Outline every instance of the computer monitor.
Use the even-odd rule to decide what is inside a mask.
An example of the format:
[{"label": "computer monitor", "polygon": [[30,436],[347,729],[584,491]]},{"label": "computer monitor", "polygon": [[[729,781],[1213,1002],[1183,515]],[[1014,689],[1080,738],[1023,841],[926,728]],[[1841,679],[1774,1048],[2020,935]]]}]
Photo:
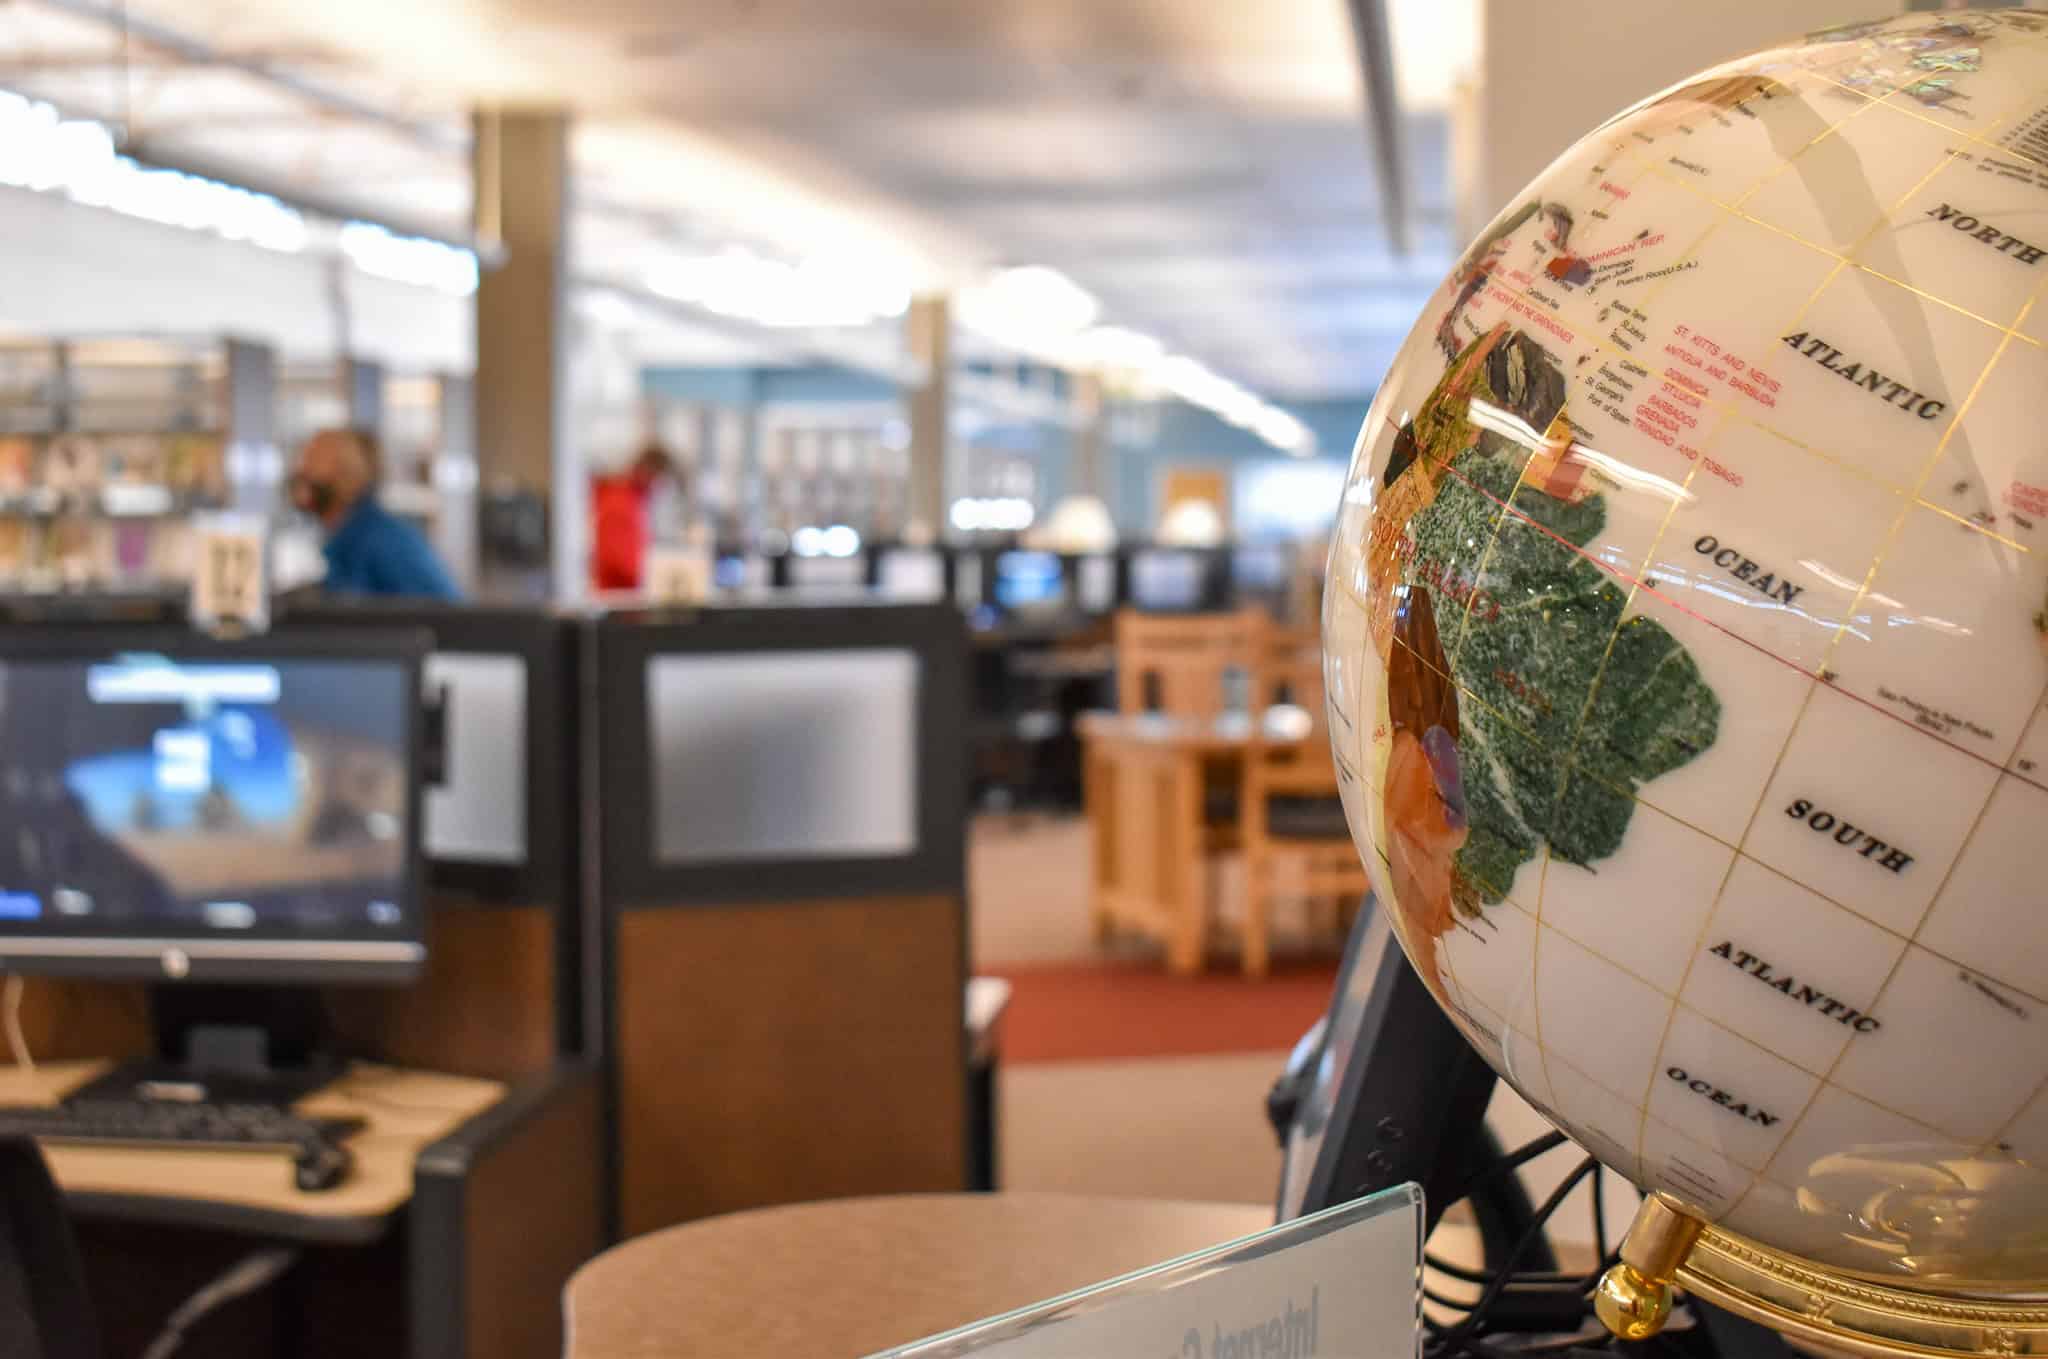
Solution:
[{"label": "computer monitor", "polygon": [[1132,603],[1141,610],[1156,612],[1196,611],[1204,606],[1207,562],[1201,553],[1184,549],[1150,548],[1136,551],[1130,560],[1130,586]]},{"label": "computer monitor", "polygon": [[424,635],[373,631],[215,642],[184,631],[109,629],[0,629],[0,871],[0,971],[243,983],[409,980],[422,970],[420,696]]},{"label": "computer monitor", "polygon": [[831,593],[862,588],[866,582],[866,564],[862,555],[838,556],[801,556],[792,554],[787,561],[787,580],[790,588],[799,592]]},{"label": "computer monitor", "polygon": [[1075,573],[1079,606],[1085,613],[1104,614],[1114,610],[1118,603],[1117,558],[1110,553],[1096,553],[1075,559]]},{"label": "computer monitor", "polygon": [[1053,611],[1065,605],[1067,596],[1064,565],[1058,554],[1042,551],[1012,550],[1000,553],[995,560],[994,600],[1000,608],[1011,613]]},{"label": "computer monitor", "polygon": [[879,552],[876,564],[876,587],[885,599],[902,602],[930,602],[943,600],[946,594],[945,559],[937,549],[925,547],[893,547]]},{"label": "computer monitor", "polygon": [[1285,593],[1290,583],[1293,569],[1293,552],[1285,543],[1243,543],[1234,548],[1231,555],[1232,591],[1242,599],[1268,598]]}]

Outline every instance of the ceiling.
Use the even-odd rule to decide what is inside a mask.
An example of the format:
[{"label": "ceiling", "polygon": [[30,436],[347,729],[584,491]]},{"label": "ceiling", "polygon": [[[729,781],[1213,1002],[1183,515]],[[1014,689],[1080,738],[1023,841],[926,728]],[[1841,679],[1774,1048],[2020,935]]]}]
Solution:
[{"label": "ceiling", "polygon": [[[1100,299],[1103,321],[1141,330],[1273,399],[1367,393],[1450,258],[1448,73],[1471,56],[1470,4],[1400,0],[1392,5],[1413,250],[1401,258],[1387,244],[1363,110],[1355,45],[1344,0],[984,0],[690,0],[130,0],[125,42],[106,0],[0,0],[0,85],[124,126],[138,154],[220,171],[424,231],[463,235],[468,221],[467,110],[482,102],[566,104],[577,112],[578,273],[636,284],[666,255],[740,244],[789,261],[829,255],[900,275],[910,287],[954,287],[998,266],[1032,264],[1058,268]],[[737,350],[763,353],[763,335],[728,327]]]}]

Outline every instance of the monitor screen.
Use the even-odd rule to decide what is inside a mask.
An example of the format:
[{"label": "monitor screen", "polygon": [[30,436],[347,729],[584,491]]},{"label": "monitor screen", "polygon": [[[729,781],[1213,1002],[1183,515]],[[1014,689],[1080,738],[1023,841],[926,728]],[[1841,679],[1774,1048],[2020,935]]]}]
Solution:
[{"label": "monitor screen", "polygon": [[1117,606],[1117,574],[1115,557],[1098,553],[1079,559],[1076,574],[1081,608],[1091,614],[1107,613]]},{"label": "monitor screen", "polygon": [[1238,591],[1256,594],[1266,594],[1284,591],[1289,584],[1292,567],[1292,553],[1285,544],[1243,544],[1234,550],[1232,556],[1233,584]]},{"label": "monitor screen", "polygon": [[945,597],[945,562],[938,550],[927,548],[898,548],[885,551],[877,564],[877,585],[883,596],[889,599],[910,602],[925,602],[941,600]]},{"label": "monitor screen", "polygon": [[1056,554],[1048,551],[1005,551],[996,558],[995,601],[1004,610],[1021,611],[1057,608],[1065,602],[1063,563]]},{"label": "monitor screen", "polygon": [[1194,610],[1202,606],[1204,562],[1199,554],[1183,550],[1151,549],[1135,553],[1130,563],[1130,585],[1133,604],[1140,609],[1156,611]]},{"label": "monitor screen", "polygon": [[860,555],[842,557],[824,556],[791,556],[787,564],[789,585],[794,589],[829,591],[864,587],[866,579],[866,564]]},{"label": "monitor screen", "polygon": [[1353,930],[1339,975],[1310,1078],[1285,1143],[1278,1207],[1282,1222],[1304,1215],[1319,1165],[1324,1164],[1326,1143],[1339,1117],[1338,1105],[1347,1087],[1363,1032],[1367,1004],[1378,972],[1378,961],[1393,941],[1384,913],[1370,910]]},{"label": "monitor screen", "polygon": [[202,959],[367,965],[419,962],[417,717],[420,647],[389,648],[359,635],[343,650],[189,643],[120,650],[82,633],[42,649],[0,640],[0,822],[13,832],[0,838],[0,960],[25,970],[66,959],[123,974],[122,960],[172,969],[171,944],[199,976]]}]

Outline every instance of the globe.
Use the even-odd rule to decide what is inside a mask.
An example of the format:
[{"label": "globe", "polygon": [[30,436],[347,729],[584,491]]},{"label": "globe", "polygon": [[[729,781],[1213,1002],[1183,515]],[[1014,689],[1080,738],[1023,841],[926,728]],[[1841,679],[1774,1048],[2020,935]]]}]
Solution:
[{"label": "globe", "polygon": [[1461,1030],[1518,1092],[1610,1167],[1735,1237],[1824,1267],[1918,1289],[2048,1291],[2048,509],[2048,14],[2001,10],[1920,14],[1821,33],[1714,68],[1617,116],[1560,157],[1487,228],[1440,287],[1383,381],[1355,446],[1330,557],[1323,632],[1330,721],[1347,816],[1377,892],[1414,967]]}]

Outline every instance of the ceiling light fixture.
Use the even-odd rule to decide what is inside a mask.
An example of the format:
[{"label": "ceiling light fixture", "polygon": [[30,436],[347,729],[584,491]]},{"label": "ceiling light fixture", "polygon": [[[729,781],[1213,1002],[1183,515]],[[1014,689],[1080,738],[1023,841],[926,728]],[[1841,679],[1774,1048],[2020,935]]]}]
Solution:
[{"label": "ceiling light fixture", "polygon": [[710,255],[674,258],[657,263],[647,274],[646,285],[659,295],[726,316],[773,328],[808,328],[859,327],[905,314],[909,305],[909,289],[887,269],[870,264],[813,259],[794,266],[737,248]]}]

